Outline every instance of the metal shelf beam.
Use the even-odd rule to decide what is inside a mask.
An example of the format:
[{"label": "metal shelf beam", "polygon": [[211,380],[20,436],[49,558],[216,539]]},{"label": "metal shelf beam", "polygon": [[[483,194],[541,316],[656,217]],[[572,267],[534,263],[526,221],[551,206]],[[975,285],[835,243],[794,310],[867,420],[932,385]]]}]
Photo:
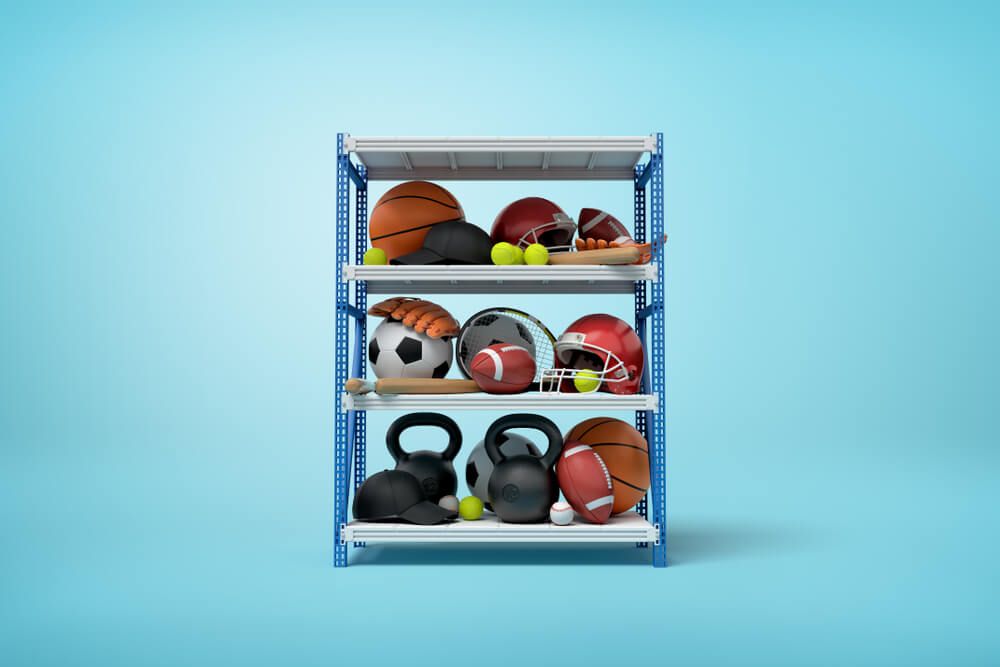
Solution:
[{"label": "metal shelf beam", "polygon": [[631,167],[586,169],[574,168],[506,168],[502,169],[490,168],[466,167],[453,169],[449,167],[436,167],[386,168],[371,166],[369,170],[369,179],[380,181],[430,180],[435,181],[582,181],[632,180],[632,171]]},{"label": "metal shelf beam", "polygon": [[566,526],[558,526],[550,523],[528,524],[512,524],[499,521],[495,515],[488,514],[478,521],[464,521],[428,526],[421,526],[405,523],[384,523],[352,521],[344,527],[342,540],[346,541],[361,540],[370,543],[625,543],[657,540],[655,527],[634,512],[628,512],[611,519],[607,524],[601,525],[576,522]]},{"label": "metal shelf beam", "polygon": [[632,411],[637,410],[655,412],[658,408],[656,396],[651,394],[617,395],[602,393],[581,394],[559,393],[531,393],[504,395],[477,393],[464,394],[386,395],[371,394],[355,395],[344,392],[342,396],[342,404],[346,410],[395,410],[399,411],[422,410],[527,410],[531,411],[542,410]]},{"label": "metal shelf beam", "polygon": [[636,282],[656,279],[657,267],[651,264],[630,266],[403,266],[348,265],[343,268],[343,280],[367,281],[368,293],[395,294],[416,290],[426,293],[534,293],[542,294],[565,293],[632,293]]},{"label": "metal shelf beam", "polygon": [[655,152],[656,144],[654,136],[611,137],[352,137],[346,136],[345,150],[366,166],[368,180],[400,180],[423,179],[439,181],[454,180],[632,180],[634,168],[645,155]]},{"label": "metal shelf beam", "polygon": [[650,153],[656,151],[656,136],[572,137],[559,136],[555,137],[357,137],[346,135],[344,145],[347,152],[363,153],[368,152],[442,152],[551,152],[627,152]]}]

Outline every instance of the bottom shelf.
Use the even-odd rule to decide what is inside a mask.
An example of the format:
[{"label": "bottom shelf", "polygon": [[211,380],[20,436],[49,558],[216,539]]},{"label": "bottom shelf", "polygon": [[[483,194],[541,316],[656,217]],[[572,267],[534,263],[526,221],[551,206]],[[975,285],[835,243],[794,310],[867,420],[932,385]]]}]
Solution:
[{"label": "bottom shelf", "polygon": [[341,531],[344,542],[395,543],[498,543],[581,543],[654,542],[658,536],[655,527],[635,512],[626,512],[611,519],[607,524],[599,525],[578,521],[566,526],[558,526],[547,522],[538,524],[515,524],[501,522],[495,515],[487,513],[478,521],[457,521],[446,524],[422,526],[405,523],[392,523],[351,521]]}]

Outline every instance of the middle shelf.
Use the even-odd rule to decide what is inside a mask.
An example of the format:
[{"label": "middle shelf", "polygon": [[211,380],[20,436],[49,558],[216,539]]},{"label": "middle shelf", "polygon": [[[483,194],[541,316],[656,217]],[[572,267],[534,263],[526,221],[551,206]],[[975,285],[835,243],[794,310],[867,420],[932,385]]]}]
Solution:
[{"label": "middle shelf", "polygon": [[398,410],[402,411],[421,410],[525,410],[530,411],[553,410],[585,410],[658,411],[657,398],[655,394],[618,395],[604,393],[574,394],[568,393],[533,393],[501,395],[480,393],[458,394],[388,395],[369,394],[356,395],[344,392],[342,396],[344,410]]},{"label": "middle shelf", "polygon": [[633,293],[635,281],[655,281],[657,277],[657,264],[619,266],[547,266],[438,265],[416,266],[368,265],[344,265],[342,277],[346,280],[363,280],[368,282],[368,292],[374,294],[396,294],[417,291],[423,294],[501,293]]}]

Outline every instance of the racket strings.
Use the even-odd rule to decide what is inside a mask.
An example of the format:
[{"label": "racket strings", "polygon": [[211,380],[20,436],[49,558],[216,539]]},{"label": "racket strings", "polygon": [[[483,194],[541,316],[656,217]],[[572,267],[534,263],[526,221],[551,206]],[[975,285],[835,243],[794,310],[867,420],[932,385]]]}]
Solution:
[{"label": "racket strings", "polygon": [[[472,358],[481,350],[491,345],[498,344],[522,345],[525,341],[530,342],[528,349],[534,358],[536,367],[535,383],[541,378],[542,372],[554,366],[554,338],[549,331],[531,318],[513,312],[489,312],[480,315],[466,324],[460,337],[457,353],[463,369],[467,370]],[[496,335],[496,328],[490,326],[502,318],[508,320],[513,326],[512,331],[516,331],[516,335],[503,336],[500,340]]]}]

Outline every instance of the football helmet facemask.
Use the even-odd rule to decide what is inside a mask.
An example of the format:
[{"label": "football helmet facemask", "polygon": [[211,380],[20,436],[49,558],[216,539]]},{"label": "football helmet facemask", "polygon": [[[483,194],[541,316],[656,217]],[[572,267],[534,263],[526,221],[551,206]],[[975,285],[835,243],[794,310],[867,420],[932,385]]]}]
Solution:
[{"label": "football helmet facemask", "polygon": [[557,204],[540,197],[529,197],[512,202],[497,215],[491,231],[492,243],[507,242],[524,249],[529,245],[536,243],[543,245],[551,252],[563,252],[571,250],[577,225]]},{"label": "football helmet facemask", "polygon": [[583,377],[600,380],[598,390],[616,394],[635,394],[639,392],[644,364],[644,354],[641,342],[635,331],[624,321],[611,315],[597,314],[582,317],[568,327],[555,343],[555,368],[543,370],[540,379],[540,390],[576,392],[573,380],[583,371],[589,371]]}]

